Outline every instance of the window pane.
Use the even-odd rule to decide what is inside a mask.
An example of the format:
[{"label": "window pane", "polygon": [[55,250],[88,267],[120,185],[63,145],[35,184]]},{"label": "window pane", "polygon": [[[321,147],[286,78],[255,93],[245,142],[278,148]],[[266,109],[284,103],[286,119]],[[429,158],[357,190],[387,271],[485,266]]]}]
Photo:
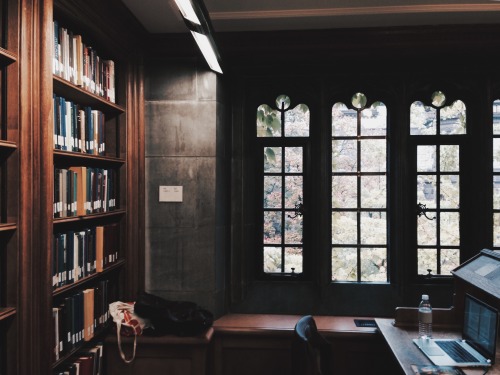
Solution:
[{"label": "window pane", "polygon": [[382,175],[378,176],[361,176],[361,206],[364,208],[385,208],[387,200],[386,193],[386,175]]},{"label": "window pane", "polygon": [[264,208],[281,208],[282,188],[282,180],[281,176],[264,176]]},{"label": "window pane", "polygon": [[[292,218],[287,215],[285,219],[285,243],[290,244],[301,244],[303,241],[303,220],[301,216],[293,217]],[[294,215],[289,215],[292,216]]]},{"label": "window pane", "polygon": [[257,137],[281,137],[281,121],[279,112],[270,108],[269,106],[264,104],[259,106],[257,110]]},{"label": "window pane", "polygon": [[332,215],[332,244],[357,244],[357,212],[334,212]]},{"label": "window pane", "polygon": [[332,172],[357,172],[357,140],[332,140]]},{"label": "window pane", "polygon": [[459,212],[442,212],[440,216],[440,227],[441,245],[453,246],[457,246],[460,244],[459,217]]},{"label": "window pane", "polygon": [[461,100],[457,100],[449,106],[442,108],[440,112],[440,134],[444,135],[449,134],[466,134],[466,108],[465,104]]},{"label": "window pane", "polygon": [[500,172],[500,138],[494,138],[493,141],[493,171],[496,172]]},{"label": "window pane", "polygon": [[460,170],[459,165],[459,145],[440,145],[440,172],[457,172]]},{"label": "window pane", "polygon": [[493,103],[493,134],[496,135],[500,135],[500,100],[495,100]]},{"label": "window pane", "polygon": [[357,208],[357,176],[332,176],[332,208]]},{"label": "window pane", "polygon": [[437,274],[437,249],[418,249],[418,275],[427,275],[429,269],[431,272],[431,274]]},{"label": "window pane", "polygon": [[495,175],[494,177],[493,175],[493,207],[495,210],[500,209],[500,177],[499,175]]},{"label": "window pane", "polygon": [[493,241],[493,246],[496,247],[500,247],[500,213],[495,213],[493,216],[494,231],[493,236],[494,236]]},{"label": "window pane", "polygon": [[425,106],[422,102],[418,101],[412,104],[410,108],[410,135],[432,135],[436,134],[436,109],[430,106]]},{"label": "window pane", "polygon": [[281,244],[281,230],[282,226],[281,217],[281,212],[265,211],[264,214],[264,237],[263,242],[266,244]]},{"label": "window pane", "polygon": [[348,109],[343,103],[336,103],[332,108],[332,136],[338,137],[343,136],[357,136],[357,111]]},{"label": "window pane", "polygon": [[361,248],[361,281],[370,281],[387,282],[387,252],[386,248]]},{"label": "window pane", "polygon": [[419,145],[421,146],[417,146],[417,172],[436,172],[436,146],[423,146]]},{"label": "window pane", "polygon": [[360,225],[361,235],[361,244],[385,244],[387,240],[387,229],[386,212],[363,212],[360,219],[361,221]]},{"label": "window pane", "polygon": [[373,104],[370,108],[367,108],[361,111],[361,136],[385,136],[387,132],[387,108],[382,102],[378,102]]},{"label": "window pane", "polygon": [[282,151],[281,147],[264,147],[264,173],[281,173],[282,169]]},{"label": "window pane", "polygon": [[332,248],[332,281],[357,281],[357,250],[352,248]]},{"label": "window pane", "polygon": [[264,247],[264,272],[269,273],[281,272],[282,260],[281,253],[281,249],[277,247]]},{"label": "window pane", "polygon": [[285,247],[285,272],[290,273],[294,272],[295,273],[302,273],[303,269],[303,261],[302,248],[296,247]]},{"label": "window pane", "polygon": [[427,206],[429,209],[436,208],[436,175],[417,175],[417,203],[421,203]]},{"label": "window pane", "polygon": [[303,170],[303,147],[285,147],[285,173],[301,173]]},{"label": "window pane", "polygon": [[458,249],[441,249],[441,275],[451,275],[451,271],[460,265],[460,253]]},{"label": "window pane", "polygon": [[458,209],[460,200],[460,192],[459,175],[442,175],[440,178],[440,208],[447,208]]},{"label": "window pane", "polygon": [[[437,229],[436,220],[429,220],[423,216],[417,217],[417,237],[418,245],[424,245],[437,246]],[[427,215],[431,217],[434,216],[434,213],[428,213]]]},{"label": "window pane", "polygon": [[295,208],[296,205],[302,202],[303,192],[303,176],[285,176],[285,208]]},{"label": "window pane", "polygon": [[310,115],[309,108],[304,104],[300,104],[292,110],[285,111],[285,137],[305,137],[309,136],[309,121]]},{"label": "window pane", "polygon": [[386,172],[386,139],[369,139],[360,141],[361,145],[361,172]]}]

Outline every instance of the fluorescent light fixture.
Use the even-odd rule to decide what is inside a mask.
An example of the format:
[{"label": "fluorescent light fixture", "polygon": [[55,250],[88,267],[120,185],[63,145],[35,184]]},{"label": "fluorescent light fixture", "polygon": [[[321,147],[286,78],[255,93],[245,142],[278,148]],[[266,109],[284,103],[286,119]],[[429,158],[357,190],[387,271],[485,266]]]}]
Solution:
[{"label": "fluorescent light fixture", "polygon": [[221,74],[222,72],[220,57],[214,39],[214,32],[210,20],[208,12],[202,0],[175,0],[187,27],[191,32],[198,46],[209,66],[212,70]]},{"label": "fluorescent light fixture", "polygon": [[219,64],[218,59],[215,52],[211,42],[209,38],[205,35],[191,30],[191,32],[197,44],[209,66],[213,70],[217,72],[222,74],[222,70]]},{"label": "fluorescent light fixture", "polygon": [[193,7],[193,5],[190,0],[174,0],[177,5],[183,17],[193,23],[198,24],[196,25],[201,25],[201,23]]}]

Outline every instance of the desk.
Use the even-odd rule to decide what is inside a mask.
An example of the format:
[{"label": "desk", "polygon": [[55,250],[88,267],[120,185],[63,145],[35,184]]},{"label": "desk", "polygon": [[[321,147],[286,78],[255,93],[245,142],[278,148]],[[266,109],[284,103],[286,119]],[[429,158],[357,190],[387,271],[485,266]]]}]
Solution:
[{"label": "desk", "polygon": [[[431,364],[430,360],[414,345],[412,339],[417,337],[417,326],[393,326],[394,319],[389,319],[375,318],[376,322],[380,331],[395,357],[400,366],[406,375],[415,375],[411,368],[411,364]],[[460,331],[447,331],[440,329],[433,329],[433,336],[436,338],[460,338]],[[497,348],[495,364],[487,373],[489,375],[500,375],[500,349],[497,343]],[[485,373],[482,369],[469,369],[463,369],[468,374],[473,375]]]}]

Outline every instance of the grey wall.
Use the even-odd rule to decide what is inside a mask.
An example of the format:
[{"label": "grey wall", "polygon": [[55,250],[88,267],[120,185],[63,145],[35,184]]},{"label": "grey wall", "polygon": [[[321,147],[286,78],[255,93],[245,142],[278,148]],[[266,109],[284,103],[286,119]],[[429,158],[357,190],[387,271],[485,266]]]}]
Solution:
[{"label": "grey wall", "polygon": [[[146,203],[146,290],[168,299],[193,301],[211,310],[218,316],[224,312],[225,278],[225,253],[228,240],[227,199],[226,156],[224,123],[225,108],[222,97],[222,85],[217,75],[192,61],[174,63],[157,60],[148,62],[145,67],[146,79],[145,83]],[[183,203],[159,202],[159,189],[160,185],[173,186],[183,186]]]}]

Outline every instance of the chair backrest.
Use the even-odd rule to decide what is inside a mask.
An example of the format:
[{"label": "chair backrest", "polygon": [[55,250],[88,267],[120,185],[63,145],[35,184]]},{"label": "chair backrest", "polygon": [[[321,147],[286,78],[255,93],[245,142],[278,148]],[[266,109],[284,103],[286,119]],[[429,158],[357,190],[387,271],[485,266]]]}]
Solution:
[{"label": "chair backrest", "polygon": [[291,353],[292,357],[292,375],[328,375],[332,374],[332,355],[331,344],[318,332],[316,324],[312,316],[308,315],[301,318],[297,323],[295,327]]}]

